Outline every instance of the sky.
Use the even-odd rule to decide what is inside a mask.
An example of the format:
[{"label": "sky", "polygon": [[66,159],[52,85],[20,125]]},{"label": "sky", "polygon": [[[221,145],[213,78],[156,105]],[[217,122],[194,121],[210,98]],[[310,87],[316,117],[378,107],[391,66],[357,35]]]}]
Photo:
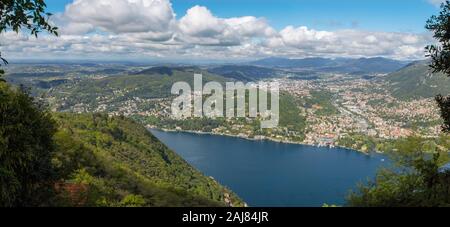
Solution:
[{"label": "sky", "polygon": [[423,47],[433,42],[432,35],[423,28],[426,21],[430,16],[439,12],[439,5],[443,0],[253,0],[46,0],[48,10],[54,14],[51,18],[52,23],[59,27],[59,38],[43,34],[37,40],[26,33],[16,34],[10,31],[0,34],[0,50],[6,55],[20,59],[34,58],[43,59],[49,58],[131,60],[218,59],[222,60],[251,59],[274,57],[302,58],[307,57],[387,57],[397,59],[421,59],[424,55]]},{"label": "sky", "polygon": [[[173,9],[178,17],[183,16],[187,10],[196,5],[205,6],[213,12],[216,16],[220,17],[253,16],[266,18],[270,22],[273,27],[280,29],[289,25],[313,27],[317,29],[322,29],[333,30],[341,28],[352,28],[355,22],[361,28],[369,30],[390,31],[397,31],[424,32],[424,23],[431,15],[436,13],[440,1],[424,0],[314,0],[172,0]],[[46,0],[47,4],[51,12],[55,13],[64,11],[66,5],[72,2],[72,0]]]}]

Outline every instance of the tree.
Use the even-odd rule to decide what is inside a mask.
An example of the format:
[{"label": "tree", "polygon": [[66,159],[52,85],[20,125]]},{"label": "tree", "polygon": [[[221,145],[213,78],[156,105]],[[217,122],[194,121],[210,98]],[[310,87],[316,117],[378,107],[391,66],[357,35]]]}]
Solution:
[{"label": "tree", "polygon": [[349,206],[364,207],[433,207],[450,206],[450,172],[441,169],[442,164],[448,161],[448,153],[443,151],[441,153],[427,154],[423,152],[426,142],[423,138],[415,137],[411,137],[404,141],[399,142],[396,146],[397,151],[392,154],[392,159],[396,165],[391,169],[384,169],[378,173],[374,182],[371,182],[367,185],[360,185],[357,192],[351,193],[347,200]]},{"label": "tree", "polygon": [[[45,205],[42,201],[47,201],[52,191],[55,178],[55,173],[51,161],[54,146],[52,138],[56,130],[55,124],[50,115],[45,109],[41,103],[35,101],[23,87],[14,88],[7,84],[1,77],[5,72],[0,68],[0,206],[32,206]],[[51,26],[48,20],[51,14],[45,12],[46,5],[43,0],[0,0],[0,33],[11,30],[17,33],[22,30],[27,30],[36,37],[42,30],[58,36],[57,27]],[[0,54],[0,67],[9,63]]]},{"label": "tree", "polygon": [[[24,29],[30,31],[31,34],[37,37],[41,31],[46,31],[57,36],[57,27],[53,26],[49,23],[49,18],[51,14],[45,11],[46,7],[44,0],[0,0],[0,33],[11,30],[17,33]],[[2,56],[0,51],[0,66],[8,64],[8,61]],[[0,67],[0,80],[4,81],[1,77],[5,72]]]},{"label": "tree", "polygon": [[[358,191],[350,194],[347,201],[349,206],[378,207],[431,207],[450,206],[450,171],[446,168],[439,168],[444,164],[448,162],[448,151],[444,149],[433,153],[426,153],[427,147],[426,139],[416,137],[411,137],[406,140],[398,142],[391,156],[395,164],[394,169],[385,169],[379,172],[374,182],[364,185],[359,186]],[[434,33],[434,38],[440,43],[437,45],[430,45],[425,48],[428,52],[427,56],[431,58],[430,68],[436,73],[440,72],[450,77],[450,1],[447,1],[441,5],[441,12],[437,15],[431,17],[426,24],[426,28]],[[435,98],[439,105],[441,112],[441,117],[444,119],[443,132],[450,132],[450,96],[446,97],[439,95]]]},{"label": "tree", "polygon": [[23,88],[13,88],[6,83],[0,83],[0,206],[37,206],[50,197],[56,176],[51,161],[52,156],[54,149],[53,136],[56,131],[55,123],[52,119],[51,114],[44,109],[43,105],[34,101]]},{"label": "tree", "polygon": [[[434,33],[433,37],[440,43],[436,45],[430,45],[425,48],[428,52],[427,57],[430,57],[431,59],[430,67],[433,69],[433,73],[441,72],[450,77],[450,1],[447,0],[446,2],[441,4],[441,10],[439,15],[433,15],[427,22],[425,28]],[[440,108],[441,116],[444,120],[443,131],[446,132],[450,132],[450,97],[444,97],[441,95],[436,96],[436,100]]]}]

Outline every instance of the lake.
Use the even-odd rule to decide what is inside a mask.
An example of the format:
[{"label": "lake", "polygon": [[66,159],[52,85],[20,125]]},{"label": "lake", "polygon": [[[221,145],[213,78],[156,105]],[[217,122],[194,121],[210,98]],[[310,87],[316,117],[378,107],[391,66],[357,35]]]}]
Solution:
[{"label": "lake", "polygon": [[355,151],[339,148],[327,148],[302,145],[285,144],[268,141],[253,141],[232,137],[175,132],[165,132],[157,130],[150,131],[170,148],[176,152],[193,166],[208,176],[212,177],[238,194],[249,206],[260,207],[268,206],[285,207],[321,206],[326,204],[344,205],[346,194],[360,182],[366,182],[374,177],[379,168],[387,164],[384,160],[384,156],[377,154],[365,155]]}]

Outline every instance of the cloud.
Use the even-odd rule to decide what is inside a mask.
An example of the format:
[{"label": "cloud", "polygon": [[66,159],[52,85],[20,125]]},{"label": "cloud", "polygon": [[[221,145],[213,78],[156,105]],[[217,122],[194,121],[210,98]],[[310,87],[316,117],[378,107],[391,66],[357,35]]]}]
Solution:
[{"label": "cloud", "polygon": [[76,0],[72,3],[67,5],[63,17],[70,22],[68,26],[74,27],[76,31],[83,31],[79,27],[85,27],[88,25],[102,29],[102,30],[114,33],[161,32],[168,32],[175,20],[175,15],[169,0]]},{"label": "cloud", "polygon": [[310,29],[304,26],[296,28],[289,26],[284,29],[280,31],[280,36],[283,41],[286,45],[295,47],[299,47],[327,42],[327,43],[335,41],[336,37],[333,32],[322,31],[318,31]]},{"label": "cloud", "polygon": [[188,10],[185,16],[181,18],[179,25],[180,30],[185,34],[196,37],[213,37],[223,33],[227,25],[221,20],[213,16],[211,12],[205,7],[199,6],[195,6]]},{"label": "cloud", "polygon": [[427,0],[427,1],[437,7],[440,7],[441,5],[441,4],[446,2],[446,0]]},{"label": "cloud", "polygon": [[229,26],[232,31],[242,36],[247,37],[269,37],[273,36],[277,33],[273,28],[268,25],[267,21],[263,18],[258,18],[251,16],[246,16],[244,17],[238,17],[226,19],[223,21]]},{"label": "cloud", "polygon": [[265,19],[251,16],[228,18],[229,19],[215,17],[206,7],[200,6],[195,6],[187,11],[186,15],[181,18],[178,24],[179,31],[178,36],[179,39],[186,42],[198,45],[209,46],[232,46],[239,45],[248,39],[260,37],[267,37],[276,34],[276,31],[268,25]]},{"label": "cloud", "polygon": [[191,58],[221,59],[254,58],[273,56],[283,56],[297,58],[314,56],[335,57],[364,57],[381,56],[402,59],[414,59],[423,58],[423,47],[433,41],[429,34],[361,31],[356,28],[330,31],[317,30],[303,26],[288,26],[278,31],[271,27],[264,18],[249,16],[225,18],[217,17],[205,6],[194,6],[177,20],[169,0],[76,0],[72,3],[67,5],[65,11],[52,17],[52,21],[60,27],[60,37],[41,35],[38,40],[27,35],[8,32],[1,34],[0,50],[14,57],[41,56],[52,58],[76,57],[81,58],[90,58],[101,57],[102,59],[115,57],[126,58]]},{"label": "cloud", "polygon": [[351,29],[332,31],[334,32],[324,31],[319,31],[302,26],[297,28],[289,26],[279,32],[279,36],[268,40],[265,44],[266,47],[274,49],[285,49],[281,53],[288,55],[295,56],[301,54],[305,56],[336,56],[353,57],[376,56],[382,56],[396,58],[423,58],[423,47],[432,40],[430,36],[422,34],[413,34],[385,32],[370,32]]}]

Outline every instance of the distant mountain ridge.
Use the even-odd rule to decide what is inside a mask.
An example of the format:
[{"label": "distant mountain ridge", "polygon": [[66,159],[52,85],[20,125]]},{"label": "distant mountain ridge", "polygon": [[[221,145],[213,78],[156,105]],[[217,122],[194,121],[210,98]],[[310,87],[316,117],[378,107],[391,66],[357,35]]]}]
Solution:
[{"label": "distant mountain ridge", "polygon": [[172,76],[174,73],[174,71],[186,72],[199,73],[202,71],[199,67],[193,66],[173,66],[175,67],[167,66],[156,66],[134,73],[132,74],[135,75],[151,75],[155,74],[166,75]]},{"label": "distant mountain ridge", "polygon": [[241,81],[257,81],[263,79],[271,78],[279,76],[282,71],[276,69],[257,66],[245,65],[224,65],[208,69],[208,72],[219,75],[226,78]]},{"label": "distant mountain ridge", "polygon": [[355,74],[368,73],[388,73],[396,71],[400,69],[410,62],[400,61],[381,57],[352,59],[348,58],[335,58],[337,59],[315,57],[317,58],[292,59],[284,58],[267,58],[251,62],[248,64],[259,66],[282,68],[291,68],[329,72],[334,72]]}]

